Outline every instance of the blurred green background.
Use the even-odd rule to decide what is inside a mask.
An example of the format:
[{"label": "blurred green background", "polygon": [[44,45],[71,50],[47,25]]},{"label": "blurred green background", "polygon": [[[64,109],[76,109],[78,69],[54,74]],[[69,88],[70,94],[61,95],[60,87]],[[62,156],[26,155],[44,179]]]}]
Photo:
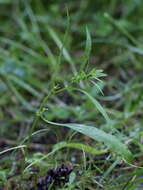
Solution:
[{"label": "blurred green background", "polygon": [[[66,51],[62,57],[62,61],[60,71],[57,77],[57,83],[64,85],[71,79],[74,71],[78,71],[81,61],[81,57],[83,53],[86,39],[85,27],[88,26],[92,39],[92,49],[89,67],[93,67],[103,69],[108,76],[101,87],[104,91],[105,97],[102,97],[105,105],[116,110],[127,111],[127,116],[133,109],[141,110],[140,103],[142,96],[141,84],[142,76],[142,57],[143,51],[142,46],[143,34],[143,27],[142,20],[143,10],[142,1],[138,0],[132,0],[120,1],[112,0],[88,1],[84,0],[80,1],[56,1],[36,0],[32,1],[16,0],[0,1],[0,22],[1,24],[0,31],[0,100],[1,134],[4,135],[7,131],[16,129],[15,123],[19,123],[16,131],[19,130],[23,122],[30,123],[33,116],[33,112],[37,109],[42,99],[48,92],[50,84],[58,59],[60,49],[62,45],[67,23],[67,7],[70,15],[70,27],[67,40],[65,45]],[[94,96],[99,96],[95,87],[88,89]],[[58,117],[59,113],[55,115],[52,114],[51,118]],[[76,96],[72,103],[71,108],[76,102]],[[13,132],[8,135],[13,137]],[[67,117],[67,115],[62,114],[63,117]],[[65,102],[64,97],[60,97]],[[68,100],[68,93],[66,95]]]},{"label": "blurred green background", "polygon": [[[68,37],[64,45],[65,48],[63,53],[58,75],[56,77],[56,83],[62,87],[65,86],[79,69],[86,42],[86,26],[89,29],[92,40],[92,49],[89,61],[89,70],[93,68],[99,69],[103,69],[107,75],[102,82],[98,84],[103,91],[104,97],[96,86],[88,86],[86,90],[95,98],[98,99],[112,119],[116,130],[116,136],[122,141],[126,141],[130,140],[140,146],[140,150],[131,148],[134,154],[139,153],[142,148],[141,142],[143,121],[142,113],[143,107],[143,7],[143,1],[139,0],[77,0],[13,0],[0,0],[0,140],[0,145],[1,149],[8,148],[21,142],[27,135],[32,124],[35,113],[39,107],[42,99],[48,94],[50,87],[58,61],[60,50],[62,46],[67,25],[67,11],[68,9],[70,19]],[[50,108],[50,112],[47,116],[49,120],[60,122],[75,122],[89,124],[95,124],[108,131],[104,125],[104,120],[97,109],[93,109],[92,103],[83,96],[65,91],[65,92],[52,97],[46,105]],[[58,141],[64,140],[66,134],[70,136],[70,132],[56,128],[57,138],[53,135],[48,136],[45,134],[32,139],[32,143],[54,144]],[[43,129],[45,124],[41,122],[37,125],[37,130]],[[5,156],[0,162],[7,163]],[[84,141],[81,137],[76,141]],[[55,131],[54,127],[49,130]]]}]

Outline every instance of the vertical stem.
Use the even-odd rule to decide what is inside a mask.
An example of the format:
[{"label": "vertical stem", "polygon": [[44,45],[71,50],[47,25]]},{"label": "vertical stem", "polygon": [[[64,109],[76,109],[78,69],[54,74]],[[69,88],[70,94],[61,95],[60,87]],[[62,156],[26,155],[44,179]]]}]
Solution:
[{"label": "vertical stem", "polygon": [[28,151],[28,147],[29,147],[32,135],[32,134],[34,131],[36,127],[37,123],[38,122],[40,118],[40,114],[45,104],[48,100],[51,95],[53,94],[53,90],[52,89],[49,93],[43,100],[38,111],[34,120],[28,136],[28,140],[27,141],[25,150],[24,157],[22,161],[21,175],[20,184],[22,184],[24,169],[25,165],[25,161],[27,156]]},{"label": "vertical stem", "polygon": [[65,90],[71,86],[69,85],[73,84],[71,82],[68,86],[62,89],[56,91],[53,89],[51,89],[49,93],[43,100],[38,111],[34,120],[28,136],[28,140],[27,141],[25,150],[24,157],[22,161],[22,165],[21,174],[20,184],[22,185],[22,183],[24,172],[25,162],[27,155],[28,151],[28,147],[29,147],[32,135],[34,131],[39,120],[44,106],[48,100],[49,98],[52,94],[56,94]]}]

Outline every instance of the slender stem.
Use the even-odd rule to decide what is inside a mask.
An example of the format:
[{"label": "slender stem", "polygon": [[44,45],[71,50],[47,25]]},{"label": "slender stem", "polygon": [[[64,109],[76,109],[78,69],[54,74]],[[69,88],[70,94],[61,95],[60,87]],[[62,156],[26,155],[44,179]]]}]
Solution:
[{"label": "slender stem", "polygon": [[23,177],[24,173],[25,161],[28,153],[28,149],[30,144],[31,138],[34,131],[39,120],[41,116],[42,111],[44,106],[48,100],[49,98],[52,94],[56,94],[65,90],[69,88],[72,83],[71,83],[66,87],[56,91],[53,89],[51,89],[49,93],[43,100],[38,111],[34,120],[28,136],[28,140],[27,141],[25,150],[24,155],[24,159],[23,157],[22,164],[21,175],[20,184],[22,184]]},{"label": "slender stem", "polygon": [[32,134],[40,117],[39,115],[36,115],[36,117],[32,125],[31,129],[29,133],[28,139],[26,145],[25,152],[24,153],[24,157],[22,161],[22,166],[21,171],[22,169],[21,173],[21,177],[20,182],[22,185],[23,175],[24,171],[23,173],[24,170],[26,157],[27,157],[28,149],[31,139]]},{"label": "slender stem", "polygon": [[49,93],[43,100],[38,111],[34,120],[28,136],[28,140],[27,141],[25,150],[24,157],[22,161],[21,177],[20,181],[22,185],[22,183],[24,170],[25,165],[25,161],[27,156],[28,150],[30,143],[32,135],[32,134],[34,131],[36,127],[37,123],[38,122],[40,118],[40,114],[45,104],[48,100],[51,95],[53,94],[53,90],[52,89]]}]

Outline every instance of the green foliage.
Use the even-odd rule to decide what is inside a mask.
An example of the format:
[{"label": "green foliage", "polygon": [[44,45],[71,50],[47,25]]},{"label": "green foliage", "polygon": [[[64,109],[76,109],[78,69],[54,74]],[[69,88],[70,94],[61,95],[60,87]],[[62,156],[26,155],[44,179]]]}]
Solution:
[{"label": "green foliage", "polygon": [[[47,120],[43,117],[41,116],[44,121],[50,124],[55,125],[63,126],[68,127],[81,133],[92,138],[97,141],[105,143],[111,150],[112,151],[120,155],[128,162],[132,162],[132,155],[131,153],[125,145],[124,145],[117,139],[112,135],[108,134],[103,131],[91,126],[89,126],[78,124],[63,124],[52,122],[51,122]],[[86,152],[86,149],[85,150]]]},{"label": "green foliage", "polygon": [[[143,121],[142,117],[143,103],[143,90],[142,85],[143,77],[142,72],[143,66],[142,62],[143,48],[142,43],[143,29],[142,25],[143,9],[143,2],[140,0],[128,0],[124,1],[110,0],[84,1],[86,0],[73,1],[69,1],[35,0],[26,1],[24,0],[0,0],[0,20],[1,24],[0,35],[0,149],[1,158],[0,161],[1,166],[0,171],[0,188],[5,189],[27,189],[31,183],[35,183],[33,176],[44,176],[49,168],[54,168],[63,163],[73,165],[74,170],[70,177],[70,181],[61,189],[96,189],[137,190],[142,189],[142,155],[143,148],[142,131]],[[40,172],[32,174],[28,171],[34,170],[37,166]],[[128,162],[123,162],[123,159]],[[44,119],[48,124],[43,121]]]},{"label": "green foliage", "polygon": [[87,37],[86,41],[86,45],[84,54],[81,60],[80,72],[84,70],[85,65],[87,62],[90,56],[91,48],[91,43],[92,45],[91,41],[91,37],[88,29],[86,26],[86,39]]},{"label": "green foliage", "polygon": [[91,147],[87,145],[78,143],[73,143],[61,142],[57,144],[54,146],[54,149],[58,149],[66,147],[72,148],[79,149],[83,151],[87,152],[91,154],[98,155],[102,154],[106,152],[106,150],[104,151],[99,151],[97,150],[93,147]]}]

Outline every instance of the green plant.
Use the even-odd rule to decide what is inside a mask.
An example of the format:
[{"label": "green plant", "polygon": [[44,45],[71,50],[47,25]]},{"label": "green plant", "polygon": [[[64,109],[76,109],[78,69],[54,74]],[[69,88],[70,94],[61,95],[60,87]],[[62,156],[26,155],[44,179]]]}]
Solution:
[{"label": "green plant", "polygon": [[[142,189],[142,152],[143,148],[142,143],[142,129],[143,123],[142,116],[143,100],[142,80],[143,82],[142,67],[142,57],[143,53],[142,46],[143,26],[142,28],[143,2],[139,0],[134,0],[118,1],[114,0],[104,1],[99,0],[95,1],[68,1],[34,0],[27,1],[23,0],[0,0],[0,20],[1,24],[0,35],[0,154],[1,157],[0,162],[1,166],[0,171],[0,188],[10,189],[26,189],[32,185],[36,184],[36,179],[45,178],[46,172],[51,168],[57,168],[63,163],[73,166],[73,178],[61,189],[93,189],[138,190]],[[105,75],[103,72],[107,73],[106,78],[102,80]],[[40,103],[44,98],[44,101],[40,108]],[[35,115],[37,121],[32,122]],[[130,159],[134,160],[131,165]]]}]

